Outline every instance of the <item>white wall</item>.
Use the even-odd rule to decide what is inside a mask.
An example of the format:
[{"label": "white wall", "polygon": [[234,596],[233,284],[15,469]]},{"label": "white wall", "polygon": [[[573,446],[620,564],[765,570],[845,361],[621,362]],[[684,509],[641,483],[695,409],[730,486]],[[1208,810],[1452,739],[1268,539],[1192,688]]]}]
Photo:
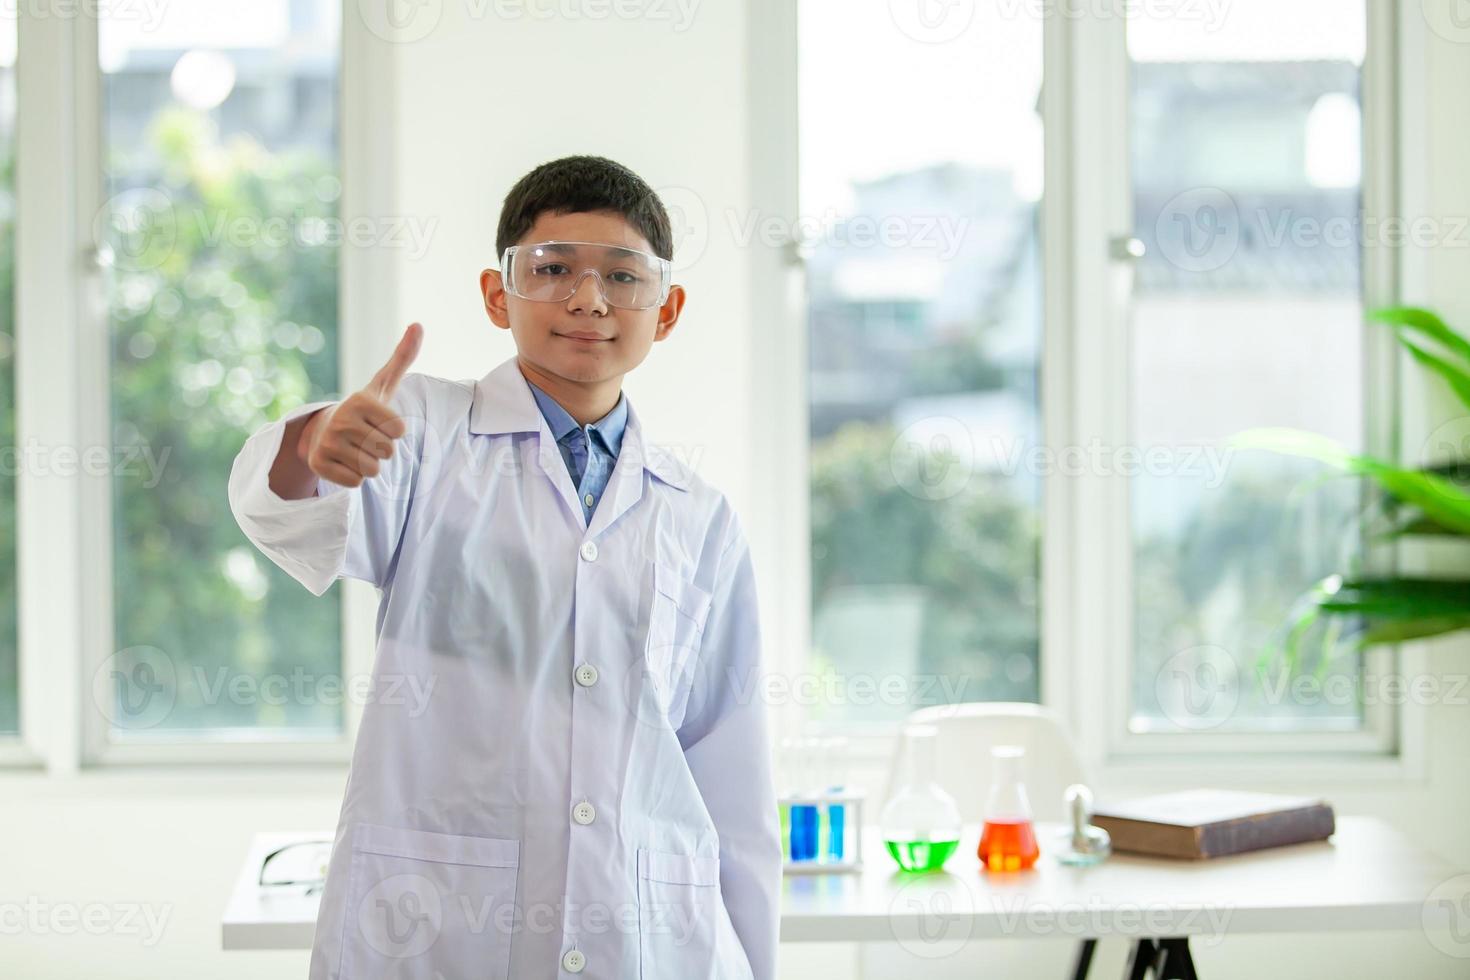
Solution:
[{"label": "white wall", "polygon": [[[453,377],[477,377],[514,351],[509,336],[488,322],[477,291],[480,270],[497,266],[495,231],[502,201],[514,181],[539,163],[577,152],[606,156],[630,167],[666,198],[715,216],[747,207],[743,8],[739,3],[702,3],[685,31],[666,21],[510,21],[473,18],[465,4],[445,2],[442,23],[426,40],[402,46],[398,111],[401,134],[397,189],[401,213],[438,220],[431,248],[421,261],[404,264],[397,317],[380,326],[394,336],[415,318],[426,325],[426,345],[417,369]],[[676,277],[689,294],[678,328],[625,383],[655,439],[697,451],[699,470],[741,505],[749,502],[753,473],[746,419],[751,365],[748,293],[744,287],[745,257],[728,234],[690,238],[676,255]],[[383,354],[391,349],[391,337],[382,337]],[[518,108],[517,92],[529,96]]]},{"label": "white wall", "polygon": [[[438,221],[428,253],[418,261],[394,257],[400,278],[395,305],[344,327],[363,338],[351,357],[357,365],[377,362],[410,319],[427,325],[427,344],[417,369],[453,377],[476,377],[513,352],[508,339],[483,318],[475,277],[493,261],[495,223],[501,198],[514,179],[539,162],[576,151],[605,154],[706,208],[712,232],[698,261],[680,271],[691,295],[681,327],[627,383],[657,438],[701,450],[700,471],[730,494],[752,528],[775,525],[748,419],[757,416],[769,368],[752,321],[751,270],[761,259],[735,246],[724,217],[752,207],[746,7],[757,0],[704,2],[685,30],[657,21],[550,22],[473,17],[474,3],[444,0],[441,20],[427,38],[390,49],[400,96],[383,110],[400,125],[391,158],[396,213]],[[245,978],[304,975],[306,953],[221,953],[218,919],[250,833],[260,829],[313,829],[333,826],[343,787],[342,770],[304,768],[286,771],[106,772],[53,781],[34,773],[0,775],[0,901],[117,909],[136,904],[168,918],[160,943],[135,934],[0,935],[0,975],[28,978]],[[1329,793],[1342,811],[1380,814],[1460,866],[1470,866],[1464,815],[1470,808],[1470,708],[1448,705],[1430,709],[1424,778],[1376,785],[1298,787]],[[1197,955],[1205,976],[1465,976],[1467,963],[1437,954],[1419,934],[1232,938]],[[1437,124],[1427,212],[1470,215],[1470,188],[1462,177],[1470,158],[1470,135],[1453,94],[1470,91],[1470,47],[1433,38],[1428,53]],[[890,975],[1058,976],[1071,952],[1063,943],[990,944],[942,963],[895,962]],[[1470,323],[1470,269],[1463,251],[1446,251],[1431,258],[1423,296],[1459,323]],[[784,976],[843,977],[858,960],[852,947],[797,948],[783,947]],[[1434,649],[1431,668],[1462,672],[1470,662],[1470,644],[1461,641]],[[513,113],[514,95],[542,68],[550,68],[529,110]],[[1105,942],[1094,975],[1117,975],[1124,946]],[[770,536],[757,547],[757,566],[772,565]],[[647,116],[624,108],[632,102],[649,108]]]}]

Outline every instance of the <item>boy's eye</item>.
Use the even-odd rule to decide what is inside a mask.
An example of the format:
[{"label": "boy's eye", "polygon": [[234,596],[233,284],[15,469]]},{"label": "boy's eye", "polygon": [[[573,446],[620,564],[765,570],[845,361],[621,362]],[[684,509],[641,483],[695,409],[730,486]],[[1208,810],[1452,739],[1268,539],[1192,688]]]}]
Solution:
[{"label": "boy's eye", "polygon": [[619,270],[611,273],[610,277],[616,281],[628,284],[635,284],[642,281],[640,277],[633,273],[627,271]]},{"label": "boy's eye", "polygon": [[567,267],[563,264],[559,263],[547,263],[533,267],[533,274],[540,276],[543,275],[561,275],[566,274]]}]

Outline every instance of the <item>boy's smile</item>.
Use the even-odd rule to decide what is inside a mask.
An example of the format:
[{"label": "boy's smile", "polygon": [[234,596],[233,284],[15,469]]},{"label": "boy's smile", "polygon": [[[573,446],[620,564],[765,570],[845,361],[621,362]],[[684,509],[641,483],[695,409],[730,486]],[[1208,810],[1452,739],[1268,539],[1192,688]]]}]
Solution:
[{"label": "boy's smile", "polygon": [[[488,317],[497,327],[510,330],[516,344],[520,369],[525,377],[548,393],[582,425],[599,419],[617,404],[623,376],[644,361],[653,343],[667,338],[675,326],[686,296],[682,286],[672,285],[663,305],[646,309],[627,309],[609,305],[595,276],[584,276],[565,302],[530,301],[506,292],[501,270],[487,269],[481,273],[480,284]],[[652,252],[649,242],[618,213],[600,212],[543,213],[517,244],[547,242],[593,242]]]}]

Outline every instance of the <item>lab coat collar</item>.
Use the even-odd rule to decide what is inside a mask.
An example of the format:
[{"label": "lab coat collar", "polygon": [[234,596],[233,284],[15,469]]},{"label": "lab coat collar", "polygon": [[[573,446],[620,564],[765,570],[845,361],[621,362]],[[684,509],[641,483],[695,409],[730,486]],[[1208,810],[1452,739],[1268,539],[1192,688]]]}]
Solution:
[{"label": "lab coat collar", "polygon": [[[489,435],[522,432],[542,432],[553,446],[556,441],[513,354],[476,383],[468,426],[472,433]],[[641,420],[631,401],[624,392],[627,416],[622,443],[618,455],[620,461],[628,453],[635,453],[645,469],[663,482],[680,490],[688,490],[691,476],[687,465],[660,447],[646,444]]]},{"label": "lab coat collar", "polygon": [[[580,433],[583,427],[557,402],[548,393],[527,379],[534,397],[556,441],[561,443],[574,433]],[[592,432],[605,449],[614,457],[619,454],[627,417],[626,395],[620,392],[618,400],[613,409],[591,424]]]}]

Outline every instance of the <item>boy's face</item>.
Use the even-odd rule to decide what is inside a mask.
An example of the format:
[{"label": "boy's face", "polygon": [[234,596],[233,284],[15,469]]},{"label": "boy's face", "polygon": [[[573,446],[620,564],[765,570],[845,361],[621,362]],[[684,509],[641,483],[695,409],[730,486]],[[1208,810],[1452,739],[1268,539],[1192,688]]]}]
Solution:
[{"label": "boy's face", "polygon": [[[653,342],[664,340],[675,327],[685,296],[681,286],[672,285],[664,305],[642,310],[618,308],[606,302],[594,277],[584,276],[571,297],[563,302],[530,301],[505,292],[501,271],[486,269],[481,274],[480,283],[488,316],[496,326],[511,331],[520,357],[538,370],[575,384],[588,385],[619,379],[645,359]],[[620,214],[605,212],[578,212],[562,214],[543,213],[518,245],[555,240],[592,242],[622,246],[654,253],[648,242]]]}]

